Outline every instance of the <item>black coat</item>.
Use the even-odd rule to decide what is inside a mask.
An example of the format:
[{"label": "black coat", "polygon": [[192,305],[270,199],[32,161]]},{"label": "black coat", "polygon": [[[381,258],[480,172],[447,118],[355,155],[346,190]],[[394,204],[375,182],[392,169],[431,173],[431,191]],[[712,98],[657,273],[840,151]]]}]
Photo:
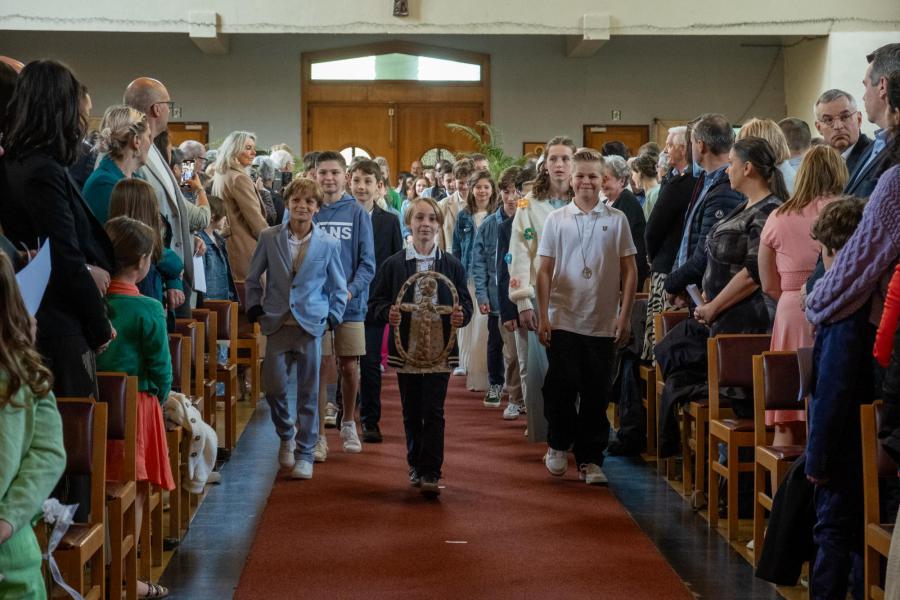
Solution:
[{"label": "black coat", "polygon": [[[375,205],[371,216],[374,242],[375,264],[375,277],[372,284],[374,288],[374,282],[382,265],[393,255],[403,249],[399,219],[394,214],[384,210]],[[366,323],[371,325],[376,323],[371,308],[366,315]]]},{"label": "black coat", "polygon": [[686,173],[677,176],[673,174],[666,183],[661,186],[656,204],[647,222],[645,233],[647,257],[651,264],[651,272],[668,274],[671,270],[675,260],[682,235],[687,208],[689,206],[696,179],[691,173]]},{"label": "black coat", "polygon": [[[382,326],[388,324],[390,307],[396,303],[396,297],[404,283],[416,272],[416,258],[406,260],[406,250],[401,250],[390,257],[379,269],[370,292],[368,309],[376,324]],[[457,290],[460,305],[464,315],[463,327],[470,322],[473,312],[472,300],[468,290],[465,271],[460,261],[450,254],[438,249],[433,270],[443,274],[452,281]],[[395,335],[390,335],[389,340],[389,365],[398,368],[403,367],[404,361],[397,350],[395,342]],[[449,306],[453,304],[450,292],[445,285],[438,285],[438,304]],[[403,345],[408,348],[410,319],[405,317],[400,326],[400,334]],[[449,366],[452,368],[458,365],[458,349],[455,343],[449,358]],[[450,327],[450,315],[443,315],[442,320],[445,340],[449,339]],[[411,297],[412,286],[405,301]]]},{"label": "black coat", "polygon": [[889,150],[886,146],[867,166],[866,163],[874,149],[874,141],[864,151],[860,153],[858,161],[855,168],[851,171],[847,186],[845,188],[844,193],[850,195],[862,198],[868,198],[872,194],[885,164],[888,159]]},{"label": "black coat", "polygon": [[43,340],[72,336],[82,336],[91,348],[98,348],[111,338],[111,326],[106,314],[105,303],[85,265],[96,265],[113,273],[114,255],[112,245],[104,230],[85,203],[75,183],[63,166],[45,154],[34,153],[21,160],[2,160],[0,166],[4,173],[4,188],[0,193],[0,220],[6,236],[18,247],[25,246],[34,250],[45,240],[50,239],[52,271],[46,292],[37,315],[38,338]]},{"label": "black coat", "polygon": [[645,237],[646,221],[641,205],[630,190],[625,189],[611,206],[623,212],[628,220],[630,230],[636,250],[637,276],[637,290],[642,291],[644,282],[649,274],[649,265],[647,258]]},{"label": "black coat", "polygon": [[868,154],[867,150],[873,142],[873,140],[861,132],[857,142],[846,159],[846,164],[849,174],[853,174],[859,164],[860,158],[864,155]]},{"label": "black coat", "polygon": [[[666,291],[673,294],[683,292],[690,283],[701,287],[707,261],[706,238],[711,227],[728,216],[743,199],[741,194],[731,189],[728,177],[723,174],[709,189],[701,205],[697,209],[689,225],[688,234],[688,259],[683,265],[671,272],[665,283]],[[693,194],[694,197],[699,197],[704,178],[702,177],[697,180]],[[687,212],[691,211],[689,205]],[[697,201],[692,198],[692,203]]]}]

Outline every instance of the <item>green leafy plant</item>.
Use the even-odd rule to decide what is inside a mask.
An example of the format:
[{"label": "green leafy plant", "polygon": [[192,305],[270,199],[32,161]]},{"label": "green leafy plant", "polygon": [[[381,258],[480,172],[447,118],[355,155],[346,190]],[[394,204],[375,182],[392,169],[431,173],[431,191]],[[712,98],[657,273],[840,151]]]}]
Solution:
[{"label": "green leafy plant", "polygon": [[[495,181],[506,168],[513,166],[522,166],[525,162],[525,157],[516,157],[506,154],[502,147],[500,131],[496,127],[481,121],[476,121],[476,128],[456,123],[447,123],[446,126],[453,131],[460,133],[468,137],[476,143],[478,150],[488,158],[491,174]],[[484,135],[478,130],[484,130]]]}]

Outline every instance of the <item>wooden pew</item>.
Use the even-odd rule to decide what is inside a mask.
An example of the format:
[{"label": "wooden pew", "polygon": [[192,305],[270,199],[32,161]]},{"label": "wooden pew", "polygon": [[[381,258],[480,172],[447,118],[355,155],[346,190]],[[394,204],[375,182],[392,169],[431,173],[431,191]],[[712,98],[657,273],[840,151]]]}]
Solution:
[{"label": "wooden pew", "polygon": [[864,502],[864,599],[879,599],[884,597],[884,583],[881,578],[883,560],[888,558],[894,524],[882,524],[880,517],[880,478],[897,477],[898,466],[884,450],[877,436],[884,410],[883,402],[879,400],[872,404],[861,406],[861,429],[862,439]]},{"label": "wooden pew", "polygon": [[204,300],[204,307],[216,314],[217,328],[217,341],[229,341],[229,355],[228,362],[224,365],[217,364],[217,381],[224,383],[225,391],[224,397],[225,435],[219,439],[224,439],[224,449],[231,451],[237,442],[236,417],[238,332],[238,304],[233,302],[214,300]]},{"label": "wooden pew", "polygon": [[[679,323],[690,316],[686,310],[679,311],[664,311],[654,316],[654,325],[657,341],[661,340]],[[654,407],[658,406],[658,401],[661,397],[665,386],[665,382],[660,368],[658,364],[654,367]],[[657,470],[665,475],[667,479],[674,479],[675,458],[671,458],[664,460],[659,459],[657,447]],[[689,494],[691,490],[690,459],[682,463],[688,475],[682,474],[684,485],[684,493]],[[652,428],[654,432],[654,437],[658,440],[659,432],[658,409],[654,408],[655,418]],[[683,421],[682,428],[682,450],[684,455],[685,444],[684,429],[689,425]],[[650,434],[648,428],[648,440]]]},{"label": "wooden pew", "polygon": [[124,581],[126,600],[134,600],[137,596],[137,540],[135,504],[137,491],[136,473],[137,411],[138,379],[125,373],[109,372],[97,372],[97,382],[100,401],[108,406],[107,440],[117,440],[123,444],[123,458],[122,481],[106,481],[106,505],[110,548],[109,585],[110,596],[120,597]]},{"label": "wooden pew", "polygon": [[[771,343],[771,336],[767,334],[722,334],[708,340],[709,433],[708,506],[710,528],[716,528],[718,524],[718,485],[714,475],[719,475],[726,480],[727,519],[726,526],[726,537],[730,541],[738,538],[738,478],[740,472],[751,472],[755,462],[740,462],[739,457],[740,448],[754,448],[754,419],[738,419],[729,405],[721,400],[720,387],[737,387],[752,391],[753,381],[753,364],[752,357],[768,350]],[[715,450],[720,442],[726,445],[727,465],[718,463]]]},{"label": "wooden pew", "polygon": [[[108,417],[107,406],[90,398],[57,398],[57,406],[62,419],[64,444],[67,456],[66,475],[91,477],[90,513],[88,522],[72,524],[58,546],[54,554],[63,579],[87,600],[102,600],[106,597],[105,580],[105,524],[104,519],[107,421]],[[90,581],[86,582],[85,569],[90,564]]]},{"label": "wooden pew", "polygon": [[245,286],[243,281],[235,281],[235,285],[239,298],[238,317],[239,321],[238,330],[238,343],[237,364],[248,368],[251,385],[251,400],[254,405],[260,400],[261,383],[262,337],[258,323],[248,323],[245,314],[246,303],[245,298]]},{"label": "wooden pew", "polygon": [[202,379],[198,377],[202,382],[203,388],[203,407],[201,412],[206,423],[215,429],[217,424],[216,409],[217,359],[218,355],[217,340],[217,314],[207,309],[193,309],[192,316],[195,321],[202,324],[205,340],[203,344],[203,357],[204,373]]},{"label": "wooden pew", "polygon": [[[774,497],[791,464],[803,454],[804,446],[771,446],[773,435],[765,425],[765,411],[770,410],[796,410],[799,404],[800,376],[796,352],[764,352],[753,358],[754,426],[755,462],[754,469],[753,564],[757,565],[761,555],[765,528],[765,511],[771,511]],[[766,476],[770,478],[770,493],[766,493]]]}]

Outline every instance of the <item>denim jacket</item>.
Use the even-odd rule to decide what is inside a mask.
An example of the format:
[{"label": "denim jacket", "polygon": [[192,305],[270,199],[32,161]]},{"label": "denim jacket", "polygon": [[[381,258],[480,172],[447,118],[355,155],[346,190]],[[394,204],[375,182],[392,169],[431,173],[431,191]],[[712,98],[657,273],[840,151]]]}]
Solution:
[{"label": "denim jacket", "polygon": [[467,281],[471,281],[473,277],[473,251],[477,229],[475,223],[474,218],[467,208],[463,208],[457,215],[457,222],[453,232],[452,247],[452,254],[459,259],[465,270]]},{"label": "denim jacket", "polygon": [[212,300],[224,300],[237,301],[237,296],[228,260],[228,256],[225,241],[218,233],[214,234],[215,244],[206,231],[201,229],[197,235],[203,240],[207,247],[206,252],[203,257],[207,290],[204,296]]},{"label": "denim jacket", "polygon": [[497,247],[499,228],[500,224],[508,218],[505,214],[502,205],[495,212],[486,218],[477,232],[473,249],[472,272],[476,293],[476,298],[478,305],[489,303],[491,316],[499,313],[500,303],[498,291],[497,266]]}]

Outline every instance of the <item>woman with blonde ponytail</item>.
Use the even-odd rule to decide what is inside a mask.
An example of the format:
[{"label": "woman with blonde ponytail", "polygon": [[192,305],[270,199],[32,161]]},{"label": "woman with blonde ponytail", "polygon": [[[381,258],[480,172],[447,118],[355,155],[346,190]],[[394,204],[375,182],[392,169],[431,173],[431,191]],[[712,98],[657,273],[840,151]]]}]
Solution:
[{"label": "woman with blonde ponytail", "polygon": [[103,156],[98,165],[86,182],[82,192],[85,200],[99,221],[104,224],[108,217],[110,198],[113,189],[118,181],[131,178],[134,173],[145,164],[152,141],[150,130],[144,114],[125,105],[113,105],[105,111],[99,134],[98,150]]}]

